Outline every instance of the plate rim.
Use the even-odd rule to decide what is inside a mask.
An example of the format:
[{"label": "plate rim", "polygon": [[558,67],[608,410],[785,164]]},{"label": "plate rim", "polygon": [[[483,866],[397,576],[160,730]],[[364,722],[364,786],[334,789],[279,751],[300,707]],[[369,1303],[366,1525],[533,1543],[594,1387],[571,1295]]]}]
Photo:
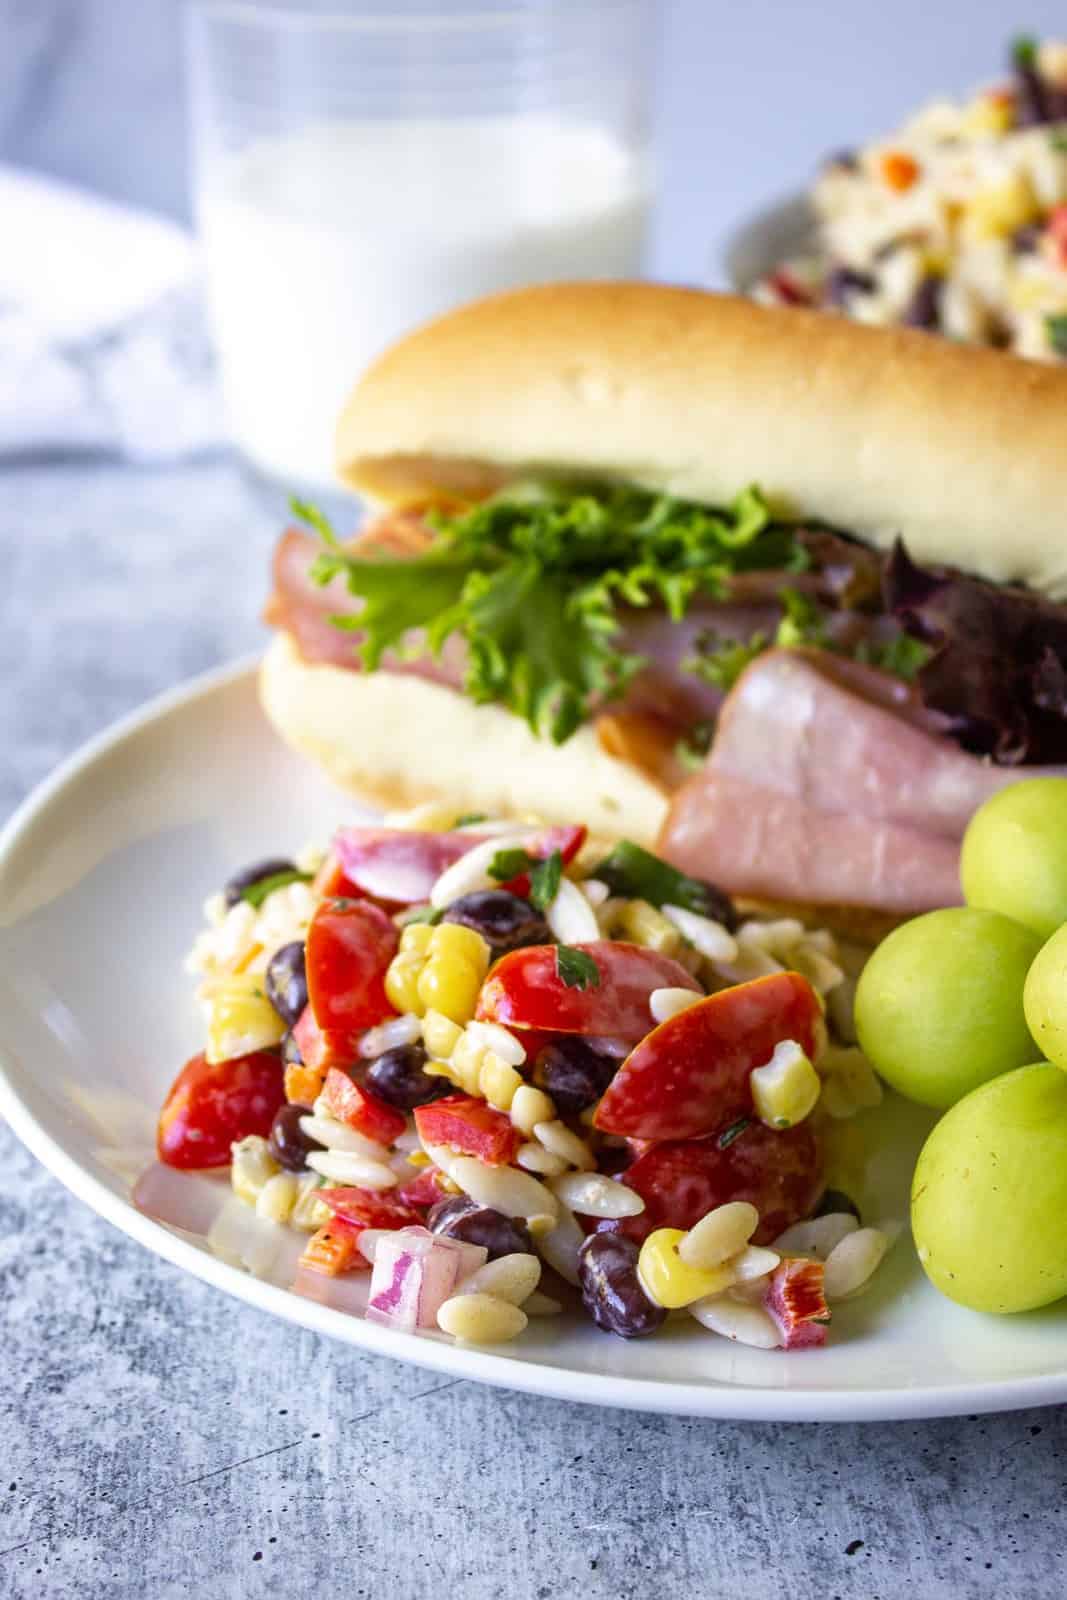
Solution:
[{"label": "plate rim", "polygon": [[[1067,1369],[990,1382],[920,1385],[910,1388],[789,1389],[725,1383],[711,1378],[702,1383],[584,1371],[393,1331],[255,1277],[219,1259],[142,1212],[64,1150],[19,1096],[16,1070],[9,1061],[0,1018],[0,1113],[30,1152],[74,1196],[154,1255],[248,1305],[342,1342],[450,1376],[559,1400],[661,1414],[756,1422],[827,1422],[904,1421],[1018,1409],[1067,1401]],[[210,669],[151,698],[87,740],[29,792],[0,831],[0,871],[54,800],[100,760],[148,726],[255,675],[260,660],[257,653]]]}]

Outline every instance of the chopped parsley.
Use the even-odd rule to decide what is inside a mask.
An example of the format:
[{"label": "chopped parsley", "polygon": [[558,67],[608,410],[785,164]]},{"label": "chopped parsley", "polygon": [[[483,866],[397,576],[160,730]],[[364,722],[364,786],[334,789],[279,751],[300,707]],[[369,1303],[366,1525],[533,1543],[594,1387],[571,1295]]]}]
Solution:
[{"label": "chopped parsley", "polygon": [[545,859],[537,864],[530,872],[530,885],[529,900],[537,911],[544,913],[556,898],[562,878],[563,866],[561,853],[557,848]]},{"label": "chopped parsley", "polygon": [[312,881],[312,875],[293,868],[281,871],[258,880],[241,890],[241,898],[256,909],[260,908],[268,897],[276,890],[296,882],[306,883]]},{"label": "chopped parsley", "polygon": [[576,947],[561,944],[556,947],[556,972],[561,981],[568,987],[582,990],[599,988],[601,980],[599,969],[595,961],[587,952]]}]

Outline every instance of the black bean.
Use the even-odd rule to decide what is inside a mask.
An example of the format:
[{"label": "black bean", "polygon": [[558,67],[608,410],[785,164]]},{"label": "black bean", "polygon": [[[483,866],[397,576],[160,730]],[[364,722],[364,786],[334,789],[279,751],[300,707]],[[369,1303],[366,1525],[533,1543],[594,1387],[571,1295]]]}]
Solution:
[{"label": "black bean", "polygon": [[551,942],[551,934],[545,921],[527,901],[504,890],[486,890],[465,895],[453,902],[445,912],[442,920],[470,927],[489,943],[494,960],[517,948]]},{"label": "black bean", "polygon": [[902,317],[904,325],[927,330],[937,330],[940,324],[940,306],[943,284],[943,280],[935,275],[927,275],[920,282]]},{"label": "black bean", "polygon": [[824,288],[824,299],[827,304],[836,307],[846,307],[853,293],[873,293],[877,286],[873,275],[842,265],[833,267],[827,276]]},{"label": "black bean", "polygon": [[296,871],[294,864],[291,860],[279,858],[263,860],[241,870],[229,879],[223,889],[226,905],[231,907],[240,901],[244,892],[263,880],[282,873]]},{"label": "black bean", "polygon": [[276,1113],[269,1136],[270,1152],[282,1167],[294,1172],[306,1170],[308,1154],[325,1148],[321,1143],[308,1136],[300,1126],[300,1118],[308,1114],[308,1107],[296,1104],[286,1104]]},{"label": "black bean", "polygon": [[666,1319],[667,1312],[650,1300],[642,1287],[637,1274],[639,1245],[621,1233],[595,1233],[586,1238],[579,1251],[578,1262],[579,1281],[584,1305],[598,1327],[624,1338],[640,1337],[655,1331]]},{"label": "black bean", "polygon": [[411,1110],[453,1089],[446,1079],[428,1074],[424,1070],[428,1054],[420,1042],[389,1049],[375,1059],[366,1072],[366,1087],[380,1099],[390,1105],[403,1110]]},{"label": "black bean", "polygon": [[565,1114],[575,1114],[595,1103],[607,1089],[624,1056],[624,1050],[611,1042],[574,1035],[561,1035],[557,1040],[545,1046],[537,1056],[533,1070],[533,1081],[552,1098],[558,1110]]},{"label": "black bean", "polygon": [[272,957],[266,970],[265,987],[267,997],[278,1014],[291,1026],[297,1022],[308,1002],[308,993],[305,960],[305,946],[303,941],[295,941],[282,946]]},{"label": "black bean", "polygon": [[1020,127],[1048,124],[1052,120],[1047,89],[1034,64],[1017,59],[1015,67],[1016,89],[1016,120]]},{"label": "black bean", "polygon": [[1030,222],[1022,225],[1015,229],[1011,237],[1012,250],[1017,254],[1027,254],[1035,252],[1038,248],[1044,231],[1043,226],[1039,223]]},{"label": "black bean", "polygon": [[859,1208],[847,1194],[842,1191],[830,1188],[825,1191],[814,1214],[815,1218],[825,1215],[847,1213],[853,1215],[858,1221],[862,1221]]},{"label": "black bean", "polygon": [[282,1062],[287,1066],[298,1066],[303,1065],[303,1056],[291,1028],[283,1036],[281,1047]]},{"label": "black bean", "polygon": [[839,168],[850,171],[856,171],[859,166],[859,159],[856,151],[845,148],[832,153],[824,159],[824,169]]},{"label": "black bean", "polygon": [[492,1208],[479,1206],[467,1196],[459,1195],[439,1202],[429,1211],[427,1223],[431,1231],[486,1248],[490,1260],[514,1253],[533,1253],[533,1244],[527,1228],[521,1220],[510,1218]]}]

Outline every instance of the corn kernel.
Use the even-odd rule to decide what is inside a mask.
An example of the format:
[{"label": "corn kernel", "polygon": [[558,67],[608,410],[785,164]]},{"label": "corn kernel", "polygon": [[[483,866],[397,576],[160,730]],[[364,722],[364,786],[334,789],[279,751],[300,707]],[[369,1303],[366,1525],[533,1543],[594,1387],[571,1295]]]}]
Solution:
[{"label": "corn kernel", "polygon": [[473,1074],[476,1079],[487,1051],[475,1032],[462,1030],[451,1053],[450,1062],[453,1068],[462,1075]]},{"label": "corn kernel", "polygon": [[626,939],[670,957],[681,949],[683,941],[678,929],[658,910],[647,901],[638,899],[625,902],[620,909],[616,921],[617,930]]},{"label": "corn kernel", "polygon": [[1006,235],[1027,223],[1037,219],[1040,214],[1040,207],[1029,178],[1023,173],[1015,173],[1001,184],[979,190],[967,204],[963,217],[963,231],[973,239],[987,239]]},{"label": "corn kernel", "polygon": [[410,1153],[407,1158],[408,1164],[416,1168],[425,1168],[433,1165],[431,1158],[422,1150],[415,1150]]},{"label": "corn kernel", "polygon": [[512,1123],[519,1131],[532,1138],[536,1124],[553,1121],[556,1116],[556,1109],[550,1097],[539,1089],[524,1083],[516,1092],[509,1109]]},{"label": "corn kernel", "polygon": [[708,1269],[691,1267],[679,1258],[677,1246],[686,1237],[683,1229],[661,1228],[650,1234],[641,1247],[638,1262],[638,1277],[645,1292],[654,1303],[668,1309],[681,1309],[708,1295],[721,1293],[734,1282],[734,1273],[728,1262]]},{"label": "corn kernel", "polygon": [[212,985],[207,995],[208,1012],[206,1056],[209,1063],[218,1063],[255,1050],[267,1048],[279,1043],[287,1026],[267,998],[260,978],[252,975],[232,977]]},{"label": "corn kernel", "polygon": [[487,1102],[497,1110],[508,1111],[517,1091],[524,1084],[521,1075],[493,1051],[489,1049],[484,1056],[479,1073],[479,1087]]},{"label": "corn kernel", "polygon": [[305,1232],[314,1232],[328,1220],[330,1215],[329,1209],[318,1197],[317,1191],[323,1185],[319,1175],[308,1171],[298,1178],[298,1196],[290,1211],[289,1222],[291,1226]]},{"label": "corn kernel", "polygon": [[428,952],[435,929],[428,923],[411,923],[404,928],[400,936],[399,949],[405,954],[425,956]]},{"label": "corn kernel", "polygon": [[251,1135],[231,1145],[231,1186],[237,1197],[247,1204],[255,1205],[266,1183],[280,1171],[279,1165],[270,1154],[267,1140],[261,1136]]},{"label": "corn kernel", "polygon": [[430,1055],[441,1060],[446,1060],[450,1057],[462,1034],[461,1028],[449,1018],[431,1008],[426,1013],[423,1019],[422,1034],[424,1044]]},{"label": "corn kernel", "polygon": [[789,1128],[804,1120],[814,1109],[821,1091],[821,1082],[812,1063],[800,1046],[794,1040],[784,1040],[777,1045],[770,1061],[750,1073],[749,1081],[754,1107],[759,1118],[768,1127],[780,1129]]},{"label": "corn kernel", "polygon": [[482,980],[482,972],[472,962],[461,955],[435,951],[427,961],[417,981],[418,995],[422,1012],[431,1007],[458,1024],[464,1023],[473,1017]]},{"label": "corn kernel", "polygon": [[386,994],[394,1009],[402,1013],[413,1012],[420,1016],[425,1008],[420,996],[419,981],[423,963],[420,955],[407,953],[402,950],[391,962],[385,977]]},{"label": "corn kernel", "polygon": [[1012,101],[1005,96],[993,93],[984,93],[977,97],[966,110],[962,120],[963,131],[968,135],[978,137],[985,135],[996,136],[1010,131],[1013,125],[1014,111]]},{"label": "corn kernel", "polygon": [[470,963],[478,972],[480,980],[488,970],[490,955],[488,943],[474,930],[459,923],[443,923],[430,930],[431,938],[428,947],[431,955],[445,955],[462,959]]},{"label": "corn kernel", "polygon": [[268,1220],[279,1222],[287,1222],[299,1195],[297,1180],[294,1174],[282,1171],[268,1178],[258,1194],[255,1204],[257,1215]]}]

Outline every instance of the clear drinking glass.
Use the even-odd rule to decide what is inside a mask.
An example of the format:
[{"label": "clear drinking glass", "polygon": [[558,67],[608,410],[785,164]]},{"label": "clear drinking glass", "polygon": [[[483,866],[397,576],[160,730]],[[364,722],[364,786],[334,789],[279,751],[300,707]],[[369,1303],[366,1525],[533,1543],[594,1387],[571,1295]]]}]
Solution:
[{"label": "clear drinking glass", "polygon": [[648,110],[657,0],[352,0],[347,4],[199,0],[188,13],[196,210],[205,249],[210,306],[232,432],[243,453],[270,476],[308,487],[330,484],[333,431],[343,401],[365,364],[404,331],[449,307],[494,290],[549,279],[631,276],[640,271],[651,193]]}]

